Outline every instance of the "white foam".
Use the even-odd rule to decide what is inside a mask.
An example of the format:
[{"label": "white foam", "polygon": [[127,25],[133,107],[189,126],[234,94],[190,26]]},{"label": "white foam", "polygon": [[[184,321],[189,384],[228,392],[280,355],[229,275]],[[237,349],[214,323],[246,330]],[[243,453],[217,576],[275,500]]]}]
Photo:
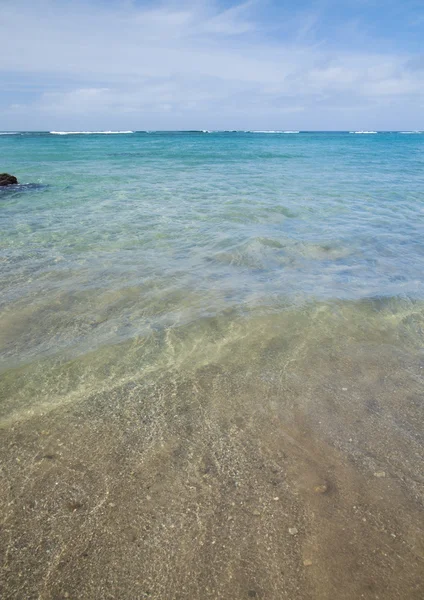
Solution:
[{"label": "white foam", "polygon": [[298,134],[299,132],[300,131],[288,130],[251,130],[253,131],[248,131],[248,133],[267,134]]},{"label": "white foam", "polygon": [[127,130],[129,131],[51,131],[50,134],[57,135],[97,135],[101,134],[105,135],[116,134],[133,134],[134,132],[135,131],[131,131]]},{"label": "white foam", "polygon": [[416,130],[418,131],[401,131],[398,133],[403,134],[421,134],[424,132]]},{"label": "white foam", "polygon": [[376,134],[379,132],[375,131],[352,131],[348,133],[359,134]]},{"label": "white foam", "polygon": [[0,132],[0,135],[19,135],[19,132]]}]

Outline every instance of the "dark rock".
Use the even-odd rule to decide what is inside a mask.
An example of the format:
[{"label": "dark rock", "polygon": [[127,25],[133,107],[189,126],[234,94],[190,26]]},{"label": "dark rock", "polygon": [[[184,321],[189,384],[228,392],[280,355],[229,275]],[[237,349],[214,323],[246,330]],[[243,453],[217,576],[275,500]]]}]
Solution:
[{"label": "dark rock", "polygon": [[16,177],[7,173],[0,173],[0,186],[14,185],[18,184],[18,181]]}]

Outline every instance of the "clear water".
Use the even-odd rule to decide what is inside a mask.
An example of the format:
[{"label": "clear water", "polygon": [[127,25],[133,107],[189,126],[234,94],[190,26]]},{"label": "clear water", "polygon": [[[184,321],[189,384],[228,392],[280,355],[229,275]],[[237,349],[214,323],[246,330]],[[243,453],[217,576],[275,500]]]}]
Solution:
[{"label": "clear water", "polygon": [[424,135],[379,134],[365,135],[318,133],[293,135],[233,133],[138,133],[131,135],[56,136],[42,133],[0,137],[1,162],[25,184],[18,189],[4,188],[0,192],[2,231],[0,250],[3,310],[18,316],[22,329],[33,332],[32,336],[8,334],[3,349],[8,367],[47,354],[71,351],[75,354],[100,345],[119,342],[158,328],[174,327],[230,309],[237,314],[274,312],[319,301],[391,298],[418,300],[424,297],[423,193],[424,189]]},{"label": "clear water", "polygon": [[[388,133],[365,135],[341,133],[141,132],[121,135],[58,135],[29,133],[0,136],[1,169],[18,176],[21,186],[0,189],[0,266],[1,288],[0,349],[2,359],[0,419],[7,436],[18,427],[21,447],[37,452],[31,433],[46,428],[72,440],[82,422],[93,423],[75,443],[84,464],[108,471],[113,463],[103,457],[131,430],[131,447],[165,462],[166,448],[180,438],[192,458],[178,462],[175,473],[193,476],[193,455],[201,461],[212,451],[220,474],[238,471],[241,482],[255,481],[254,459],[231,438],[236,430],[261,445],[257,452],[278,459],[277,437],[286,432],[281,444],[295,449],[289,471],[298,499],[309,484],[319,488],[325,461],[336,467],[340,503],[334,518],[369,502],[385,522],[403,511],[406,521],[397,525],[408,545],[392,551],[401,558],[395,586],[386,591],[387,571],[369,562],[376,587],[386,598],[407,597],[415,576],[421,482],[424,297],[424,134]],[[319,598],[329,598],[337,590],[340,598],[375,597],[352,577],[339,582],[337,572],[350,572],[350,565],[330,552],[322,556]],[[358,532],[367,515],[361,512],[342,535],[342,523],[324,545],[337,547],[340,536],[360,536],[352,555],[367,556],[367,548],[381,541],[375,531]],[[393,486],[407,480],[411,495],[373,489],[361,505],[360,476],[373,483],[380,472],[393,474]],[[175,564],[150,583],[154,598],[169,597],[173,576],[184,568]],[[273,588],[280,575],[267,564],[262,584],[270,599],[284,597]],[[240,597],[218,567],[210,576],[214,586],[223,585],[222,597]],[[325,511],[314,505],[311,510],[322,534],[331,530]],[[149,414],[149,445],[141,447],[140,423],[145,423]],[[118,488],[134,490],[123,478],[123,465],[113,474]],[[320,455],[320,476],[311,473],[310,455]],[[22,481],[39,481],[30,467],[22,472]],[[95,498],[103,483],[93,479],[90,490]],[[161,565],[170,560],[161,537]],[[303,552],[308,561],[312,540],[307,536]],[[188,389],[197,390],[202,400],[196,405]],[[185,490],[172,482],[183,503]],[[294,599],[299,581],[289,588]],[[287,567],[296,582],[296,567]],[[186,543],[196,545],[188,530]],[[121,591],[122,597],[144,597]],[[198,598],[192,588],[187,597]]]}]

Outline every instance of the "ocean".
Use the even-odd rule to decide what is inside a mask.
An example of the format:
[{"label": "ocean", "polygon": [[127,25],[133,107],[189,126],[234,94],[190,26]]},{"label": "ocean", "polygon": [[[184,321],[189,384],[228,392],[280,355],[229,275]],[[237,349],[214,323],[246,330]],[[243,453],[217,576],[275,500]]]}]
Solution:
[{"label": "ocean", "polygon": [[0,189],[0,356],[1,514],[6,598],[145,598],[166,599],[246,598],[291,599],[423,598],[424,547],[423,510],[424,254],[424,134],[419,132],[151,132],[17,132],[0,134],[1,170],[17,176],[20,185]]}]

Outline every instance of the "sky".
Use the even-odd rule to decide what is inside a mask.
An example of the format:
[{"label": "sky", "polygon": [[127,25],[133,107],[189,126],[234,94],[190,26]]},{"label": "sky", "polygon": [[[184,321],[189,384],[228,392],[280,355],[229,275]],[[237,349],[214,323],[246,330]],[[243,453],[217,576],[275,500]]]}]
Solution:
[{"label": "sky", "polygon": [[0,39],[0,130],[172,130],[197,129],[391,130],[424,130],[424,0],[249,0],[242,2],[227,0],[0,0],[2,29]]}]

